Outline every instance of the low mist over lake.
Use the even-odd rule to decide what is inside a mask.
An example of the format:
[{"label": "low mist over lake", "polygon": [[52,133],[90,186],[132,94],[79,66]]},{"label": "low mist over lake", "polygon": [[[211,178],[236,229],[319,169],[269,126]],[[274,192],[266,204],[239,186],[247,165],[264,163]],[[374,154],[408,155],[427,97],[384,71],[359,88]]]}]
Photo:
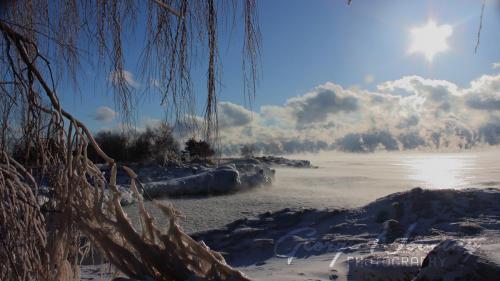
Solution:
[{"label": "low mist over lake", "polygon": [[[312,164],[319,167],[305,169],[276,167],[277,176],[272,186],[264,187],[246,192],[220,196],[180,199],[165,199],[164,201],[174,204],[187,218],[180,223],[188,231],[197,231],[220,227],[237,219],[285,208],[345,208],[358,207],[385,195],[418,187],[432,189],[482,187],[499,187],[500,151],[496,150],[445,153],[397,152],[385,152],[365,154],[326,152],[314,154],[295,155],[289,158],[310,160]],[[146,202],[158,219],[163,217],[153,209],[150,202]]]}]

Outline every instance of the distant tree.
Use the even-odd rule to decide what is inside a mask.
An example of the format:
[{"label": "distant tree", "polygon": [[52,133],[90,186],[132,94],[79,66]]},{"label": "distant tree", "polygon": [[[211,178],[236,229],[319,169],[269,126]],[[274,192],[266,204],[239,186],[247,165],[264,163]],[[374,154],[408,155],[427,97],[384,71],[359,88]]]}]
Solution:
[{"label": "distant tree", "polygon": [[208,142],[202,140],[198,141],[196,139],[192,138],[185,143],[185,151],[188,153],[191,158],[197,158],[195,157],[203,158],[207,158],[213,156],[215,153],[211,146]]},{"label": "distant tree", "polygon": [[172,127],[163,121],[159,126],[153,127],[147,127],[145,131],[138,134],[135,140],[130,144],[130,160],[137,162],[153,161],[159,164],[163,164],[173,155],[179,155],[179,142],[174,138]]},{"label": "distant tree", "polygon": [[[102,150],[106,151],[108,155],[117,161],[122,162],[127,160],[128,152],[128,138],[126,134],[117,132],[109,131],[101,131],[94,136],[96,142]],[[103,160],[94,149],[91,145],[88,149],[88,155],[89,159],[95,162],[103,162]]]},{"label": "distant tree", "polygon": [[[152,127],[147,127],[144,131],[136,133],[127,133],[108,131],[100,131],[95,137],[97,144],[108,152],[116,161],[123,162],[137,162],[141,163],[154,161],[159,164],[164,164],[170,158],[176,158],[179,154],[179,143],[174,137],[172,128],[166,123],[163,123],[158,126]],[[89,146],[88,153],[88,157],[95,162],[99,162],[100,158],[93,148]]]},{"label": "distant tree", "polygon": [[247,144],[242,146],[240,152],[241,156],[246,158],[250,158],[254,156],[254,151],[255,149],[253,145],[251,144]]},{"label": "distant tree", "polygon": [[179,143],[173,134],[173,128],[166,123],[162,123],[154,129],[153,134],[153,149],[157,154],[155,155],[159,156],[165,160],[167,156],[173,152],[178,155],[180,151],[180,147]]}]

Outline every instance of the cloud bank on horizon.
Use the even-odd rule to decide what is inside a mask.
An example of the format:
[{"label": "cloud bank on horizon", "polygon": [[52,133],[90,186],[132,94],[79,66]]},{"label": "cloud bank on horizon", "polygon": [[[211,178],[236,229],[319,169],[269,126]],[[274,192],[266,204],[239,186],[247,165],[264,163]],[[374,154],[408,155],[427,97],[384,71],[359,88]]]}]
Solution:
[{"label": "cloud bank on horizon", "polygon": [[253,144],[258,152],[267,153],[293,153],[326,149],[336,149],[353,152],[367,152],[379,150],[430,149],[466,149],[481,145],[493,145],[500,144],[500,74],[484,75],[471,81],[467,87],[461,87],[449,81],[428,79],[418,76],[406,76],[394,81],[387,81],[378,85],[375,92],[359,88],[347,89],[331,82],[320,85],[304,95],[290,98],[281,106],[262,106],[258,112],[252,112],[242,106],[227,102],[221,102],[218,106],[221,142],[226,154],[238,153],[242,144]]},{"label": "cloud bank on horizon", "polygon": [[[371,152],[380,150],[435,149],[460,150],[479,146],[500,144],[500,73],[483,75],[473,80],[465,87],[461,87],[452,82],[444,80],[428,79],[415,75],[381,83],[372,91],[358,87],[346,89],[337,84],[330,82],[317,86],[308,93],[287,99],[283,105],[262,105],[258,111],[252,111],[240,105],[229,102],[218,102],[219,134],[223,154],[238,154],[242,145],[249,144],[254,146],[256,153],[272,154],[293,153],[333,149],[351,152]],[[191,137],[203,127],[203,117],[190,115],[174,124],[174,129],[180,138]],[[94,119],[103,122],[109,122],[115,119],[117,113],[108,107],[100,107],[93,114]],[[145,117],[143,126],[157,126],[160,120]],[[493,69],[498,68],[495,63]]]}]

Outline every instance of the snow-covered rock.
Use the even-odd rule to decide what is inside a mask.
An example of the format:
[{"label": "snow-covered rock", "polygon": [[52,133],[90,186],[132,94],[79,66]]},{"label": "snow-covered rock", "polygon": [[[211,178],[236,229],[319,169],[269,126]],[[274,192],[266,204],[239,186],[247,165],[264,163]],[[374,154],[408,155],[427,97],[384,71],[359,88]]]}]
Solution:
[{"label": "snow-covered rock", "polygon": [[[261,276],[272,274],[267,280],[328,280],[326,276],[319,278],[317,272],[327,269],[331,280],[361,280],[365,281],[388,280],[397,281],[466,280],[499,280],[500,244],[500,189],[428,190],[417,188],[410,191],[388,195],[360,208],[350,209],[285,209],[275,212],[267,212],[257,216],[239,219],[221,228],[193,234],[193,238],[204,242],[212,249],[221,252],[230,265],[239,267],[248,274],[248,270],[255,272],[268,268]],[[327,266],[338,257],[334,270]],[[235,163],[224,168],[230,170],[237,167]],[[308,268],[311,275],[300,274]],[[200,174],[208,171],[203,169]]]},{"label": "snow-covered rock", "polygon": [[413,281],[426,281],[430,280],[453,281],[493,281],[500,280],[500,266],[473,251],[478,249],[468,249],[458,241],[454,240],[445,240],[438,245],[426,256],[421,269]]},{"label": "snow-covered rock", "polygon": [[183,177],[175,178],[170,180],[144,183],[145,196],[153,198],[175,195],[193,195],[225,193],[233,191],[242,185],[239,173],[234,165],[225,165],[195,174]]},{"label": "snow-covered rock", "polygon": [[[157,165],[129,165],[137,173],[139,181],[142,183],[144,198],[151,199],[166,196],[193,196],[198,195],[230,193],[245,189],[271,184],[274,177],[274,170],[270,169],[269,166],[255,159],[232,159],[219,165],[203,163],[187,163],[176,166],[164,167]],[[124,204],[134,203],[134,199],[131,192],[128,190],[129,182],[128,176],[122,171],[118,169],[117,178],[117,183],[125,189],[120,191],[122,191],[122,200]],[[109,175],[109,168],[101,167],[104,173]]]},{"label": "snow-covered rock", "polygon": [[283,157],[267,156],[263,156],[261,157],[257,157],[254,159],[264,163],[271,166],[281,166],[285,167],[302,168],[316,168],[316,166],[312,166],[309,160],[300,160],[288,159]]},{"label": "snow-covered rock", "polygon": [[[210,248],[224,253],[226,259],[230,264],[238,266],[254,265],[277,255],[285,257],[301,258],[320,255],[351,249],[379,250],[384,248],[413,243],[433,246],[442,240],[451,237],[466,239],[485,233],[498,237],[500,229],[500,189],[428,190],[417,188],[410,191],[392,194],[360,208],[336,210],[298,209],[286,209],[273,213],[265,213],[253,218],[240,219],[220,229],[194,234],[195,239],[203,240]],[[256,241],[269,241],[256,248]]]}]

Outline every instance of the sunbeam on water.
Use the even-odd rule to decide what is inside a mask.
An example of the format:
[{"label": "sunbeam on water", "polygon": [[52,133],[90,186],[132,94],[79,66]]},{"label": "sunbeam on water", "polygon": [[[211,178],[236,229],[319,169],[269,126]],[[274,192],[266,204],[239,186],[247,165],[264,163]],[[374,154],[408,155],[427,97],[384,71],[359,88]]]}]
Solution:
[{"label": "sunbeam on water", "polygon": [[415,155],[402,157],[400,165],[406,168],[408,172],[407,177],[412,180],[422,183],[423,187],[428,188],[462,188],[467,186],[474,182],[475,176],[471,174],[477,164],[477,156],[473,155],[466,155],[460,154],[452,155],[446,154],[442,155],[438,154],[433,154],[431,155]]}]

